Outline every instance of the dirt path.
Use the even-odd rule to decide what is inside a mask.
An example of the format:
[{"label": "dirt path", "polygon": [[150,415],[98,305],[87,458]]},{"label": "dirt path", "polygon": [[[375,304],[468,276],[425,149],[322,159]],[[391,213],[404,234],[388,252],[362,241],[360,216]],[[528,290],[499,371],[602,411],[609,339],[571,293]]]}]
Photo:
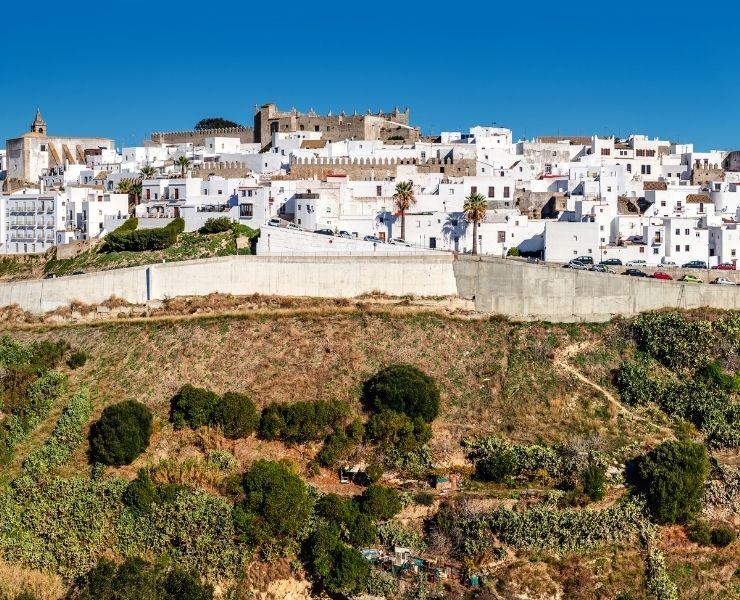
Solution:
[{"label": "dirt path", "polygon": [[589,348],[594,343],[586,341],[572,344],[557,352],[553,360],[554,365],[566,371],[583,383],[594,389],[606,398],[607,401],[613,406],[617,413],[625,416],[633,420],[642,422],[663,433],[670,439],[675,439],[674,433],[670,428],[658,425],[649,419],[636,414],[622,403],[609,391],[597,383],[587,377],[567,361],[572,355],[577,354]]}]

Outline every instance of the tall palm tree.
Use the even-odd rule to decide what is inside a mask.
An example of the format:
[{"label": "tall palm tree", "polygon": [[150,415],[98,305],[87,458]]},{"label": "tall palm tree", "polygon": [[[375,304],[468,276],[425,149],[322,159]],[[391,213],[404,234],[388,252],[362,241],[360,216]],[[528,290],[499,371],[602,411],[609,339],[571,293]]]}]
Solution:
[{"label": "tall palm tree", "polygon": [[150,165],[144,165],[140,171],[140,175],[142,179],[148,179],[152,177],[157,173],[157,169]]},{"label": "tall palm tree", "polygon": [[484,196],[478,193],[471,193],[466,199],[463,209],[467,221],[473,223],[473,239],[472,254],[476,255],[478,250],[477,245],[478,237],[477,233],[478,225],[485,217],[487,206],[487,202]]},{"label": "tall palm tree", "polygon": [[412,181],[401,181],[396,184],[394,196],[393,196],[395,207],[401,217],[401,237],[404,241],[406,239],[405,232],[405,216],[406,212],[416,201],[414,194]]},{"label": "tall palm tree", "polygon": [[186,168],[190,165],[190,160],[185,155],[179,157],[179,158],[175,160],[175,165],[179,166],[181,169],[181,174],[185,176]]}]

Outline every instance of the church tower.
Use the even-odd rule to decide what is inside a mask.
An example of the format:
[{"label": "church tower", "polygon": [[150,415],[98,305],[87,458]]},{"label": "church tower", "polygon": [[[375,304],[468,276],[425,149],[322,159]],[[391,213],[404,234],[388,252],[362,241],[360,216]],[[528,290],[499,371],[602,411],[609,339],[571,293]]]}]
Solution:
[{"label": "church tower", "polygon": [[37,113],[31,126],[31,133],[37,133],[42,135],[46,135],[47,126],[42,116],[41,117],[40,109],[37,109]]}]

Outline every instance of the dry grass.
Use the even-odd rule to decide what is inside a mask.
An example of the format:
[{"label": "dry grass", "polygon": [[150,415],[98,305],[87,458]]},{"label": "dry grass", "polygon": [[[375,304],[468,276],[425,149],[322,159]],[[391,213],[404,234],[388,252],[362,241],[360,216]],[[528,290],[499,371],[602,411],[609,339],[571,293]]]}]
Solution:
[{"label": "dry grass", "polygon": [[6,595],[12,598],[23,592],[30,592],[39,600],[56,600],[64,596],[66,588],[59,577],[34,570],[24,568],[20,565],[8,563],[0,559],[0,596]]}]

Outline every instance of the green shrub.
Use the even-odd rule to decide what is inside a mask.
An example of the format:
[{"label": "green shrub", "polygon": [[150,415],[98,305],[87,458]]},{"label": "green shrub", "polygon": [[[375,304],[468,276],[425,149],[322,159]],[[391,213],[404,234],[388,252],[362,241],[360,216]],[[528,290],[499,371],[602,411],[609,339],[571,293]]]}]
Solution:
[{"label": "green shrub", "polygon": [[367,480],[368,484],[372,484],[376,483],[380,481],[384,473],[383,468],[380,464],[376,463],[372,463],[368,465],[365,471],[365,477]]},{"label": "green shrub", "polygon": [[518,473],[516,457],[511,448],[506,447],[502,447],[491,452],[475,461],[475,474],[479,480],[503,483]]},{"label": "green shrub", "polygon": [[712,529],[710,534],[711,538],[711,542],[714,546],[721,547],[725,547],[732,543],[736,538],[736,533],[731,527],[721,526]]},{"label": "green shrub", "polygon": [[412,419],[419,417],[428,423],[435,419],[439,411],[439,404],[440,398],[439,391],[433,379],[414,366],[405,364],[393,364],[383,369],[367,380],[364,385],[362,395],[363,404],[372,411],[379,412],[386,409],[404,413]]},{"label": "green shrub", "polygon": [[517,257],[521,255],[519,248],[515,247],[511,247],[507,252],[507,256]]},{"label": "green shrub", "polygon": [[160,600],[211,600],[213,596],[213,586],[202,584],[194,574],[178,567],[167,572],[162,564],[152,565],[139,558],[127,558],[122,564],[118,565],[106,558],[101,558],[94,568],[75,582],[70,596],[78,600],[139,600],[143,599]]},{"label": "green shrub", "polygon": [[632,406],[642,406],[652,401],[660,404],[663,393],[663,389],[660,383],[652,379],[645,365],[641,362],[625,361],[621,366],[615,377],[615,383],[624,402]]},{"label": "green shrub", "polygon": [[82,390],[71,398],[69,402],[62,412],[50,437],[41,448],[37,449],[27,456],[23,463],[23,470],[28,474],[37,477],[55,467],[65,463],[70,459],[74,451],[84,439],[83,430],[89,419],[92,412],[92,404],[89,398],[87,390]]},{"label": "green shrub", "polygon": [[328,494],[319,498],[316,504],[316,516],[330,524],[337,524],[341,529],[341,539],[355,547],[363,547],[372,543],[376,537],[376,528],[369,516],[361,512],[357,503],[350,499],[345,499],[335,494]]},{"label": "green shrub", "polygon": [[301,479],[287,468],[284,464],[265,460],[259,460],[254,462],[246,472],[242,483],[245,496],[243,501],[234,508],[234,522],[236,530],[243,541],[254,546],[273,545],[283,545],[304,536],[312,513],[312,501],[307,488]]},{"label": "green shrub", "polygon": [[89,356],[83,351],[77,351],[72,353],[67,361],[67,365],[73,370],[81,367],[85,365]]},{"label": "green shrub", "polygon": [[712,324],[707,321],[689,321],[678,313],[671,312],[663,313],[647,313],[639,316],[632,322],[632,328],[639,348],[654,357],[668,367],[674,369],[695,369],[705,364],[709,359],[714,340]]},{"label": "green shrub", "polygon": [[291,404],[271,404],[262,411],[259,428],[259,434],[262,439],[271,440],[278,440],[291,444],[298,444],[313,441],[318,441],[343,427],[350,412],[348,404],[343,401],[304,401]]},{"label": "green shrub", "polygon": [[144,405],[135,401],[126,401],[107,407],[103,412],[100,419],[91,427],[90,436],[90,450],[92,462],[118,466],[129,464],[147,448],[151,434],[152,420],[152,412]]},{"label": "green shrub", "polygon": [[431,426],[420,417],[412,419],[406,414],[386,409],[371,416],[366,427],[366,436],[372,441],[380,445],[383,449],[388,450],[392,449],[401,454],[412,452],[419,449],[431,439]]},{"label": "green shrub", "polygon": [[211,218],[206,221],[203,226],[199,229],[199,233],[204,234],[214,234],[221,233],[232,230],[232,221],[227,217],[220,217],[216,218]]},{"label": "green shrub", "polygon": [[334,594],[352,595],[365,591],[370,575],[370,567],[368,562],[358,551],[348,547],[341,542],[337,526],[321,523],[306,541],[306,552],[309,569],[319,580],[327,591]]},{"label": "green shrub", "polygon": [[584,470],[581,476],[581,481],[583,489],[583,493],[593,501],[599,501],[603,499],[605,494],[605,471],[597,465],[593,464],[589,464]]},{"label": "green shrub", "polygon": [[736,393],[740,392],[740,372],[733,374],[728,374],[724,372],[718,363],[713,361],[707,364],[697,372],[697,377],[707,382],[708,384],[713,385],[729,393]]},{"label": "green shrub", "polygon": [[171,400],[171,420],[177,429],[187,426],[194,429],[213,423],[219,401],[218,395],[211,391],[204,388],[199,388],[186,383]]},{"label": "green shrub", "polygon": [[226,392],[218,402],[213,413],[213,421],[220,426],[225,437],[232,439],[236,439],[250,436],[255,430],[259,421],[259,416],[256,408],[251,398],[244,394],[232,392]]},{"label": "green shrub", "polygon": [[413,501],[417,504],[425,506],[433,506],[435,499],[435,495],[431,493],[427,492],[416,492],[413,496]]},{"label": "green shrub", "polygon": [[359,501],[360,507],[362,511],[373,519],[382,521],[390,519],[398,513],[402,508],[400,496],[396,490],[376,484],[373,484],[365,489]]},{"label": "green shrub", "polygon": [[335,468],[347,457],[354,446],[352,441],[342,430],[331,434],[326,437],[322,446],[315,458],[316,462],[321,466],[325,468]]},{"label": "green shrub", "polygon": [[111,233],[124,233],[136,230],[138,227],[138,217],[131,217],[126,219],[124,223],[117,228]]},{"label": "green shrub", "polygon": [[687,529],[687,535],[690,540],[700,545],[705,546],[709,545],[711,542],[711,531],[709,526],[705,520],[696,520],[689,525]]},{"label": "green shrub", "polygon": [[167,249],[177,241],[177,236],[184,231],[184,220],[177,218],[163,228],[146,229],[121,232],[117,230],[107,235],[100,252],[117,252],[130,251],[135,252]]},{"label": "green shrub", "polygon": [[637,459],[632,477],[637,492],[643,494],[654,519],[659,523],[668,523],[687,522],[700,511],[703,497],[705,481],[709,468],[709,463],[705,447],[701,444],[685,441],[668,441],[660,444],[647,454]]},{"label": "green shrub", "polygon": [[157,487],[151,479],[147,471],[143,469],[138,472],[137,478],[130,482],[123,494],[122,498],[124,504],[138,514],[144,514],[149,512],[153,504],[158,498],[158,491]]},{"label": "green shrub", "polygon": [[226,450],[212,450],[207,454],[205,461],[208,464],[214,466],[220,470],[227,472],[236,470],[240,465],[232,453]]}]

